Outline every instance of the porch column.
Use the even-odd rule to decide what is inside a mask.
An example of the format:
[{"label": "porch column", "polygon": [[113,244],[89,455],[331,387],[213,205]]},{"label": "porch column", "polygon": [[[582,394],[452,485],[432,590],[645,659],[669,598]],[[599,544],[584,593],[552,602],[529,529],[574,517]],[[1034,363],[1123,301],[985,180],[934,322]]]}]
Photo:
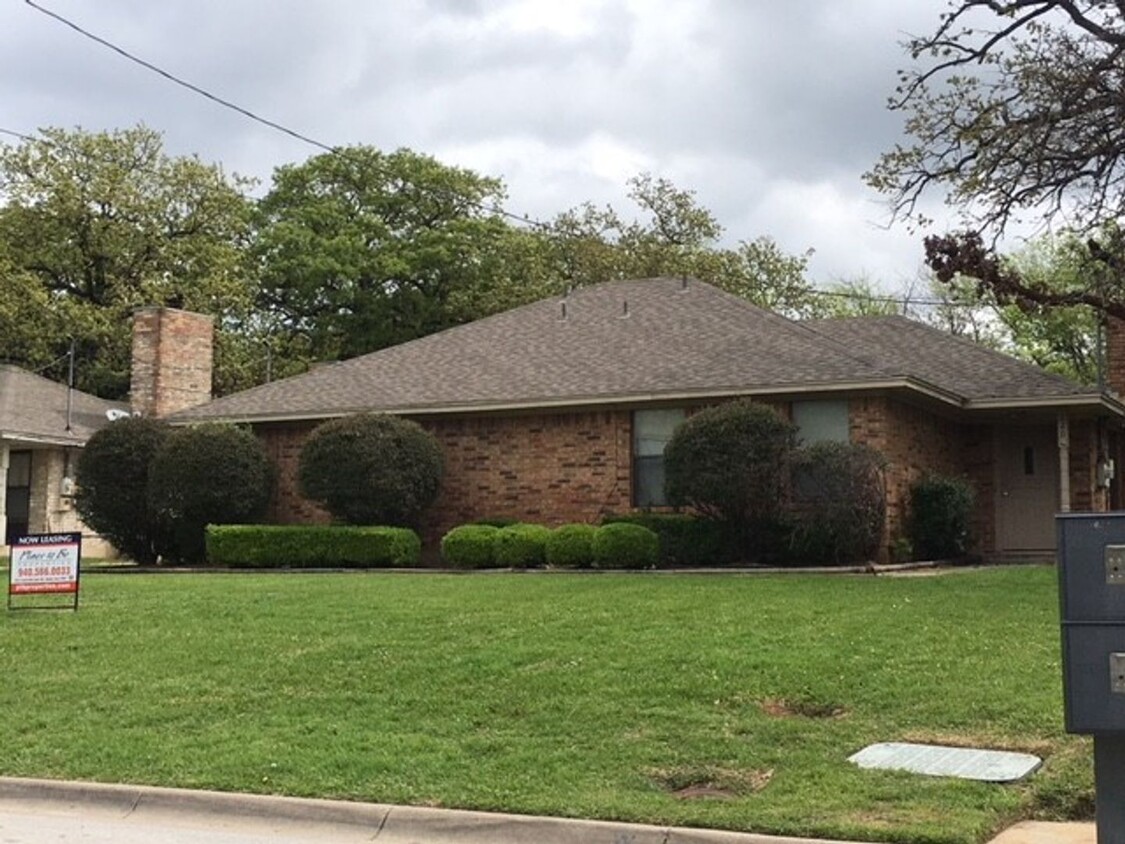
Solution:
[{"label": "porch column", "polygon": [[6,554],[4,548],[7,544],[6,529],[7,516],[6,501],[7,476],[9,465],[9,444],[0,438],[0,554]]},{"label": "porch column", "polygon": [[1068,513],[1071,509],[1070,480],[1069,427],[1068,418],[1065,413],[1060,412],[1057,417],[1057,438],[1059,457],[1059,512]]}]

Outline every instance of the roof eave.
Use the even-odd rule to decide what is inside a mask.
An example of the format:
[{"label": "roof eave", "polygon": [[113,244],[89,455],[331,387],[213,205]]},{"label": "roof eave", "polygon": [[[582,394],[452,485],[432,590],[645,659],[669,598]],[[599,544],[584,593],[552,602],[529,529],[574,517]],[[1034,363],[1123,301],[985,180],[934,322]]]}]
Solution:
[{"label": "roof eave", "polygon": [[396,415],[443,415],[473,413],[517,412],[570,408],[584,408],[665,402],[763,396],[817,394],[910,388],[957,406],[964,405],[960,397],[916,379],[904,378],[885,378],[864,380],[777,384],[753,386],[734,386],[702,390],[687,390],[613,394],[553,399],[529,399],[525,401],[398,405],[339,408],[328,411],[287,413],[241,413],[172,417],[167,420],[170,424],[181,426],[214,421],[241,424],[283,423],[323,420],[365,412],[385,413]]},{"label": "roof eave", "polygon": [[35,445],[42,445],[68,447],[82,447],[88,438],[75,435],[63,436],[42,434],[9,430],[2,430],[0,434],[0,442],[9,443],[23,443]]},{"label": "roof eave", "polygon": [[1106,393],[1091,392],[1077,394],[1035,397],[993,397],[967,400],[965,407],[970,410],[996,410],[1044,408],[1096,408],[1107,411],[1111,414],[1125,418],[1125,403]]}]

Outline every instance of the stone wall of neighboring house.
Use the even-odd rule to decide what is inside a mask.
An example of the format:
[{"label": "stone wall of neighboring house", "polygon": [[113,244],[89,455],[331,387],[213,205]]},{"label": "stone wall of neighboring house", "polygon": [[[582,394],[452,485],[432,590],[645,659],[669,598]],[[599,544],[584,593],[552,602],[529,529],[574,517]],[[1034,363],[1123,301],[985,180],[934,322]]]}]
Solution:
[{"label": "stone wall of neighboring house", "polygon": [[[62,448],[35,449],[32,454],[29,518],[29,530],[39,533],[78,532],[83,534],[82,554],[88,558],[104,558],[116,556],[116,552],[109,543],[93,532],[81,521],[71,499],[62,495],[63,478],[67,475],[67,450]],[[77,450],[70,450],[70,476],[73,477],[74,463],[77,459]]]}]

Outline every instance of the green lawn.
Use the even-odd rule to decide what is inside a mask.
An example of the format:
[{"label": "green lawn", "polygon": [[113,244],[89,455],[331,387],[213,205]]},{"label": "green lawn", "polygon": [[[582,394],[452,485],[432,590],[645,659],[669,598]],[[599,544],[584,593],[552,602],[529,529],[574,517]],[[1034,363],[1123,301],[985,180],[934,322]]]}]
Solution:
[{"label": "green lawn", "polygon": [[[1024,816],[1061,817],[1090,812],[1092,781],[1089,744],[1062,731],[1055,572],[1048,568],[1002,568],[936,577],[790,576],[271,574],[86,576],[79,612],[9,612],[0,630],[1,773],[336,797],[388,802],[706,826],[779,833],[892,840],[973,842]],[[1046,765],[1025,784],[1005,786],[855,769],[845,758],[869,742],[927,740],[1037,752]],[[670,792],[686,787],[699,796],[684,798]]]}]

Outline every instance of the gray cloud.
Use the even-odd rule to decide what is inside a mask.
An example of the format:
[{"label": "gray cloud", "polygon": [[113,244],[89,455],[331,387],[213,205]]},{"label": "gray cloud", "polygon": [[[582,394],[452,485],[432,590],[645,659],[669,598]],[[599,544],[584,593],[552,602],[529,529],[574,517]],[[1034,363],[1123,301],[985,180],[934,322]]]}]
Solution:
[{"label": "gray cloud", "polygon": [[[921,251],[907,231],[876,228],[884,214],[859,177],[898,137],[900,121],[883,107],[905,57],[898,43],[906,33],[932,28],[941,7],[928,0],[580,0],[564,4],[541,0],[415,0],[385,4],[351,0],[312,4],[293,0],[107,0],[94,8],[72,0],[42,0],[49,7],[194,83],[329,144],[368,143],[390,149],[407,146],[502,177],[508,182],[513,210],[546,217],[586,200],[624,205],[625,178],[643,168],[693,190],[721,218],[732,241],[770,233],[790,252],[816,247],[812,269],[819,280],[869,273],[892,283],[915,276]],[[19,3],[0,11],[0,127],[28,132],[45,125],[115,128],[142,122],[164,131],[169,150],[219,161],[227,168],[267,180],[274,166],[316,154],[316,149],[267,129],[152,75]]]}]

